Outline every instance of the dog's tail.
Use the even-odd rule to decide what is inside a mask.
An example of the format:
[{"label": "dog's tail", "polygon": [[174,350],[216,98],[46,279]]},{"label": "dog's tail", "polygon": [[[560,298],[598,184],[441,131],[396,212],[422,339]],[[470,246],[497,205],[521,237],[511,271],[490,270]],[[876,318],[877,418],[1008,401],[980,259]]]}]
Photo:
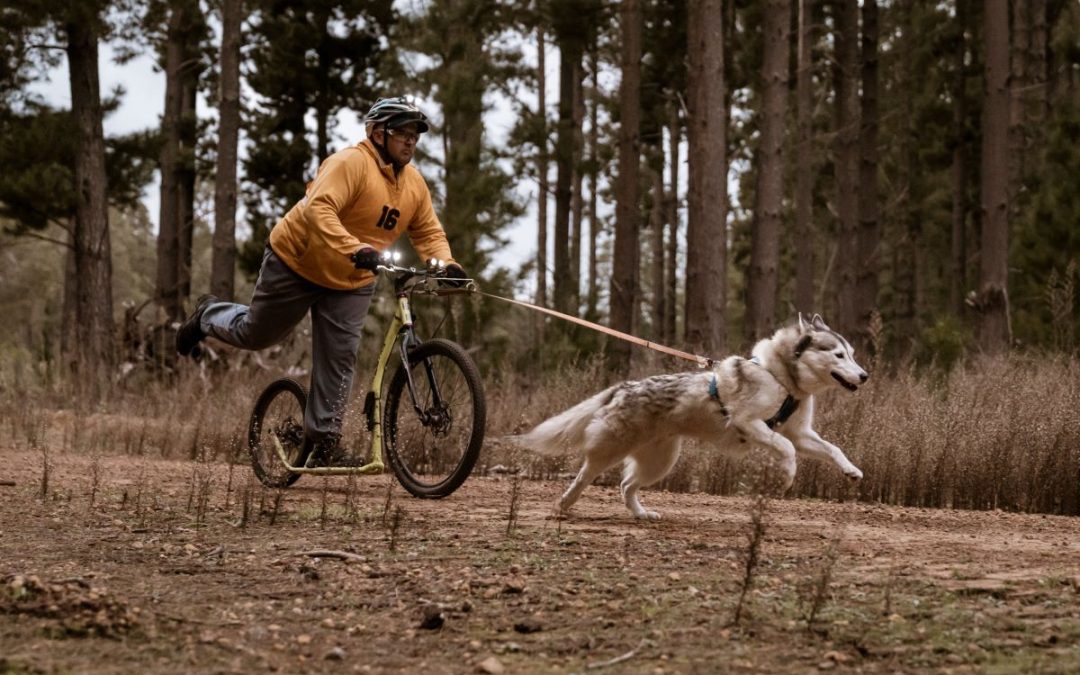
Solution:
[{"label": "dog's tail", "polygon": [[530,431],[519,436],[509,437],[514,443],[542,454],[552,455],[581,452],[586,428],[593,419],[596,413],[610,401],[615,387],[612,387],[541,423]]}]

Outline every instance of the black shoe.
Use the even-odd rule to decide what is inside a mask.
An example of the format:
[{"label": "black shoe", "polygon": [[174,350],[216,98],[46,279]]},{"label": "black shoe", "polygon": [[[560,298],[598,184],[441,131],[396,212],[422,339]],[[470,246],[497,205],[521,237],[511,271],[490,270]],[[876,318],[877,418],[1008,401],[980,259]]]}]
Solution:
[{"label": "black shoe", "polygon": [[201,326],[201,319],[206,309],[212,304],[219,302],[217,297],[206,293],[198,298],[194,311],[181,325],[177,331],[175,344],[177,353],[183,356],[191,356],[196,359],[202,354],[198,344],[207,337]]},{"label": "black shoe", "polygon": [[307,463],[308,468],[330,467],[337,468],[341,467],[349,468],[364,466],[364,461],[359,457],[354,456],[349,450],[340,443],[340,438],[336,436],[328,436],[317,443]]}]

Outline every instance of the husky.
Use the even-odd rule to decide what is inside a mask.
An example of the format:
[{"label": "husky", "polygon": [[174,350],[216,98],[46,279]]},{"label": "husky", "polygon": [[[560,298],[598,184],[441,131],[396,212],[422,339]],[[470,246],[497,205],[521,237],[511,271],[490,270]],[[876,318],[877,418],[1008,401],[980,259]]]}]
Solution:
[{"label": "husky", "polygon": [[626,506],[637,519],[659,520],[661,514],[643,507],[638,497],[639,490],[664,478],[677,462],[683,437],[696,438],[714,444],[721,452],[744,452],[755,445],[770,450],[782,470],[783,492],[790,488],[795,476],[797,453],[832,461],[849,478],[857,482],[864,475],[838,447],[821,438],[812,427],[815,395],[836,386],[854,392],[869,376],[855,360],[852,345],[815,314],[809,322],[799,315],[797,323],[780,329],[753,347],[751,359],[731,355],[707,370],[660,375],[619,383],[547,420],[514,440],[520,445],[543,454],[581,453],[585,458],[579,472],[556,504],[556,514],[563,517],[598,475],[622,461],[621,491]]}]

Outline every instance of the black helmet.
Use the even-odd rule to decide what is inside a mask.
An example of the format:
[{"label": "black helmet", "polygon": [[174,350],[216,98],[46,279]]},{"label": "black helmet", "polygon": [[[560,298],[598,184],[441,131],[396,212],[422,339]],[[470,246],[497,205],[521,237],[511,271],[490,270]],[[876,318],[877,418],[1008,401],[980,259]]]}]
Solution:
[{"label": "black helmet", "polygon": [[365,126],[375,124],[384,124],[389,128],[396,128],[411,123],[416,123],[418,132],[424,133],[429,130],[427,118],[416,106],[404,97],[379,98],[365,116],[364,121]]}]

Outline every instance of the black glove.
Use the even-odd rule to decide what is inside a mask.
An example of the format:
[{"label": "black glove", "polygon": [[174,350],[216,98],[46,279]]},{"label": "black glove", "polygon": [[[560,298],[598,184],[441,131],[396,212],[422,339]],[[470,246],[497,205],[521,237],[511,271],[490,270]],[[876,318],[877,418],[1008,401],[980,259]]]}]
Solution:
[{"label": "black glove", "polygon": [[350,256],[350,258],[357,269],[362,269],[372,271],[376,270],[381,261],[381,253],[370,246],[366,246],[361,248]]},{"label": "black glove", "polygon": [[446,281],[446,284],[453,287],[459,287],[464,286],[468,277],[463,268],[459,265],[455,263],[449,263],[446,267],[443,277]]}]

